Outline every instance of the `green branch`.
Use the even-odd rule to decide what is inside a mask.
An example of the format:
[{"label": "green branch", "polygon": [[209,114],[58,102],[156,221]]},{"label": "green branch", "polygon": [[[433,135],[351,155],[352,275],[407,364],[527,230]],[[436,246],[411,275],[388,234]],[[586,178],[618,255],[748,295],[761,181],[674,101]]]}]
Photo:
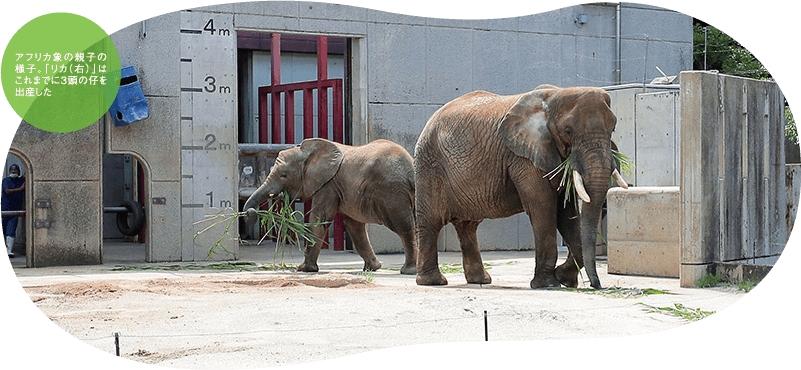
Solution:
[{"label": "green branch", "polygon": [[[264,237],[260,240],[259,244],[270,235],[275,235],[276,241],[275,259],[280,254],[282,264],[286,245],[292,245],[301,246],[303,241],[311,244],[315,244],[315,237],[310,228],[329,223],[318,220],[311,223],[304,223],[305,216],[303,212],[291,209],[295,199],[286,192],[282,192],[279,196],[279,200],[273,200],[267,210],[257,210],[258,223],[262,228],[266,229]],[[217,249],[221,248],[226,253],[231,254],[222,242],[227,237],[231,237],[230,230],[240,217],[245,217],[247,212],[235,212],[231,211],[226,213],[222,212],[208,216],[195,224],[211,222],[207,227],[197,233],[193,239],[194,244],[201,246],[197,241],[198,237],[219,225],[226,225],[221,235],[211,247],[206,257],[207,260],[217,253]]]}]

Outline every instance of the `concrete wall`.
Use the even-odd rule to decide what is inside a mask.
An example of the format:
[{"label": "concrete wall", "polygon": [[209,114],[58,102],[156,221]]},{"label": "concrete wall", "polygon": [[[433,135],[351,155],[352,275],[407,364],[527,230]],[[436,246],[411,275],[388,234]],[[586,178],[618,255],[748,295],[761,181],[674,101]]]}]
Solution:
[{"label": "concrete wall", "polygon": [[[430,115],[443,104],[467,92],[481,89],[500,94],[514,94],[527,91],[543,83],[565,86],[587,85],[602,86],[615,84],[615,7],[589,5],[565,8],[550,12],[507,19],[484,21],[457,21],[429,20],[410,17],[384,21],[388,14],[375,12],[376,24],[368,24],[368,49],[371,54],[369,88],[369,139],[385,138],[395,141],[412,151],[418,135]],[[652,9],[631,8],[624,6],[621,17],[623,24],[623,82],[643,82],[659,75],[651,63],[657,60],[673,73],[691,68],[691,18],[679,14]],[[589,22],[580,28],[573,21],[578,14],[588,14]],[[647,66],[643,46],[650,45]],[[654,27],[653,24],[671,24],[671,27]],[[646,34],[652,35],[650,40],[645,42]],[[392,24],[399,21],[406,24]]]},{"label": "concrete wall", "polygon": [[[142,163],[145,173],[147,261],[202,260],[207,256],[209,239],[196,244],[193,238],[199,220],[237,202],[237,72],[236,31],[243,30],[261,32],[296,33],[345,37],[351,41],[352,142],[357,145],[383,137],[399,143],[411,152],[428,117],[440,106],[466,92],[482,89],[501,94],[514,94],[530,90],[540,84],[606,86],[618,82],[614,4],[574,6],[540,14],[493,20],[451,20],[422,18],[334,4],[302,2],[256,2],[227,4],[165,14],[129,26],[111,35],[118,49],[123,66],[134,65],[151,111],[150,118],[120,128],[102,122],[84,131],[58,136],[21,128],[11,147],[28,160],[37,184],[30,199],[46,197],[53,201],[53,206],[36,217],[59,219],[49,230],[35,230],[36,249],[35,264],[98,263],[101,257],[102,219],[102,154],[130,154]],[[685,15],[648,6],[623,4],[621,12],[622,32],[622,82],[646,82],[659,75],[656,65],[670,75],[692,67],[692,19]],[[482,223],[478,237],[486,249],[531,249],[533,239],[526,215]],[[204,87],[211,73],[219,86],[231,87],[231,94],[201,95],[181,89]],[[400,246],[393,234],[370,227],[376,250]],[[215,259],[237,258],[236,229],[224,243],[230,254],[215,255]],[[230,34],[193,34],[182,30],[201,30],[212,17],[216,28],[228,30]],[[459,248],[452,230],[443,232],[443,248]],[[65,158],[52,157],[51,147],[67,147]],[[209,133],[216,139],[216,152],[206,148]],[[588,23],[580,25],[573,21],[580,14],[587,14]],[[60,213],[89,207],[79,214]],[[68,215],[74,224],[60,220]],[[72,171],[79,161],[82,169]]]},{"label": "concrete wall", "polygon": [[[402,145],[412,154],[418,136],[430,115],[443,104],[467,92],[482,89],[501,94],[514,94],[530,90],[540,84],[606,86],[617,82],[615,40],[615,5],[574,6],[545,13],[504,19],[484,20],[447,20],[422,18],[334,4],[308,3],[254,3],[221,4],[199,9],[206,12],[234,14],[234,28],[243,30],[285,33],[308,33],[352,38],[353,108],[353,144],[360,144],[380,138],[389,139]],[[692,18],[662,9],[634,4],[623,4],[621,11],[622,47],[622,82],[647,82],[660,75],[654,65],[671,75],[692,67]],[[479,239],[483,249],[529,249],[533,247],[533,237],[527,215],[518,215],[502,220],[486,220],[479,228]],[[371,225],[368,230],[376,252],[401,252],[399,239],[383,226]],[[440,237],[440,250],[459,250],[454,228],[447,226]],[[588,23],[578,26],[573,20],[580,14],[588,15]]]},{"label": "concrete wall", "polygon": [[[564,86],[584,85],[603,86],[617,84],[615,44],[615,5],[586,5],[569,7],[549,12],[512,18],[487,20],[451,20],[422,18],[336,4],[297,2],[253,2],[217,5],[196,9],[200,11],[234,14],[234,28],[251,31],[315,34],[352,38],[354,42],[354,93],[355,97],[354,144],[384,138],[397,142],[412,152],[418,136],[429,116],[440,106],[458,96],[480,88],[500,94],[513,94],[528,91],[544,82]],[[692,17],[662,9],[636,4],[623,4],[621,12],[623,74],[622,82],[646,82],[660,75],[654,65],[671,75],[692,67]],[[588,15],[588,23],[580,26],[573,21],[579,13]]]},{"label": "concrete wall", "polygon": [[[208,77],[213,76],[217,86],[227,86],[236,92],[236,68],[235,37],[200,38],[180,31],[184,29],[202,29],[208,19],[214,18],[218,29],[231,29],[232,17],[200,12],[175,12],[152,18],[129,26],[111,35],[118,49],[123,66],[134,65],[150,109],[150,118],[122,127],[106,126],[106,151],[113,154],[130,154],[140,161],[145,171],[145,207],[147,218],[147,261],[192,261],[205,259],[222,230],[210,230],[195,241],[195,234],[206,226],[197,222],[228,207],[235,207],[237,199],[236,102],[234,92],[227,95],[196,93],[185,89],[210,87]],[[232,237],[224,239],[224,246],[230,253],[215,254],[212,259],[233,259],[238,254],[238,243]]]},{"label": "concrete wall", "polygon": [[43,131],[22,121],[10,148],[10,153],[19,157],[27,170],[26,179],[26,209],[28,213],[25,224],[27,252],[27,267],[39,267],[65,265],[98,264],[102,262],[102,206],[102,124],[97,123],[74,133],[54,133]]},{"label": "concrete wall", "polygon": [[[797,214],[801,172],[798,165],[786,165],[784,186],[782,190],[780,150],[775,145],[784,138],[777,125],[783,125],[775,110],[776,98],[767,96],[776,93],[773,87],[765,88],[752,81],[721,76],[716,85],[724,103],[713,101],[714,86],[708,88],[705,105],[694,105],[684,116],[698,122],[704,121],[705,128],[686,138],[692,146],[702,132],[706,141],[701,146],[702,154],[693,156],[694,161],[687,164],[695,167],[686,173],[696,183],[696,176],[708,176],[705,187],[690,190],[704,192],[702,204],[707,204],[704,212],[695,213],[688,223],[699,229],[708,228],[705,236],[694,235],[686,244],[699,248],[701,243],[712,250],[707,251],[708,263],[684,264],[686,276],[693,270],[696,276],[683,278],[689,286],[704,273],[725,273],[742,270],[728,268],[740,264],[769,264],[776,260],[790,234]],[[678,90],[657,92],[651,89],[637,87],[610,91],[618,121],[618,128],[613,138],[624,153],[634,153],[635,172],[627,177],[628,182],[641,186],[680,184],[681,168],[681,101]],[[679,239],[672,240],[671,253],[663,254],[665,260],[643,261],[644,257],[653,258],[653,253],[643,253],[643,245],[652,249],[664,244],[664,235],[654,231],[638,236],[639,229],[650,229],[654,224],[671,225],[674,234],[683,232],[678,223],[683,215],[672,211],[681,203],[677,198],[674,206],[652,204],[664,198],[663,194],[654,195],[652,189],[635,187],[629,191],[609,190],[609,271],[615,273],[678,276]],[[785,239],[770,228],[783,215]],[[638,218],[626,214],[639,211],[645,212]],[[666,266],[671,266],[671,274],[664,273]],[[780,198],[784,191],[786,202]]]},{"label": "concrete wall", "polygon": [[632,159],[633,172],[623,175],[627,183],[638,186],[675,186],[679,185],[680,142],[680,103],[678,85],[660,87],[656,86],[646,87],[634,85],[627,88],[610,87],[608,92],[612,100],[612,108],[618,118],[616,129],[611,138],[617,145],[619,151]]},{"label": "concrete wall", "polygon": [[[168,13],[124,28],[111,35],[119,53],[122,66],[134,65],[150,109],[150,118],[122,127],[114,127],[109,120],[106,129],[106,151],[111,154],[129,154],[139,160],[145,171],[145,199],[147,254],[146,261],[182,261],[182,234],[180,230],[181,176],[181,123],[179,54],[180,50],[179,29],[179,13]],[[166,198],[166,204],[153,204],[152,198]],[[144,27],[146,34],[141,33]]]},{"label": "concrete wall", "polygon": [[679,187],[632,187],[626,190],[619,188],[611,188],[607,196],[608,222],[608,272],[614,274],[639,275],[678,278],[681,247],[681,208]]},{"label": "concrete wall", "polygon": [[682,286],[693,286],[696,280],[714,269],[714,263],[731,262],[758,264],[775,262],[787,242],[786,226],[783,97],[776,83],[746,79],[706,72],[683,72],[681,76],[682,134],[681,156],[682,226],[681,282]]},{"label": "concrete wall", "polygon": [[789,239],[797,217],[799,208],[799,200],[801,189],[801,164],[787,164],[785,168],[786,174],[785,182],[786,190],[786,237]]}]

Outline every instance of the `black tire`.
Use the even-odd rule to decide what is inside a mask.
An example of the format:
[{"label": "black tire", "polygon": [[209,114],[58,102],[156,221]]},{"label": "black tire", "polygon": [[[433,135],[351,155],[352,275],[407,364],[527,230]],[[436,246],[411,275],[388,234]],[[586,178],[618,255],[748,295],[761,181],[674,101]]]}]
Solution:
[{"label": "black tire", "polygon": [[117,213],[116,218],[116,223],[119,230],[123,235],[132,236],[138,235],[145,223],[145,213],[144,208],[140,203],[131,201],[124,201],[121,207],[124,207],[129,211],[125,213]]}]

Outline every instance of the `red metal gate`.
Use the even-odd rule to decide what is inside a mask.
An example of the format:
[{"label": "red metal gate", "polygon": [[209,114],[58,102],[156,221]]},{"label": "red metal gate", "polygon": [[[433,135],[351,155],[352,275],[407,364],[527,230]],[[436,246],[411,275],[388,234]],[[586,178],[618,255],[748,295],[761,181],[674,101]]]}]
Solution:
[{"label": "red metal gate", "polygon": [[[258,87],[260,132],[259,137],[261,143],[295,143],[295,92],[303,92],[303,138],[319,137],[343,144],[344,121],[343,98],[343,81],[339,79],[327,79],[328,51],[328,38],[320,35],[317,40],[317,81],[312,81],[284,84],[280,84],[280,34],[271,34],[271,86]],[[341,214],[337,215],[334,222],[333,238],[334,250],[344,250],[344,226]],[[330,88],[332,96],[332,131],[329,135],[328,105]],[[317,93],[317,135],[314,134],[314,93]],[[281,117],[282,95],[285,114],[282,123]],[[304,209],[308,211],[312,202],[307,202]],[[322,248],[328,248],[327,240]]]}]

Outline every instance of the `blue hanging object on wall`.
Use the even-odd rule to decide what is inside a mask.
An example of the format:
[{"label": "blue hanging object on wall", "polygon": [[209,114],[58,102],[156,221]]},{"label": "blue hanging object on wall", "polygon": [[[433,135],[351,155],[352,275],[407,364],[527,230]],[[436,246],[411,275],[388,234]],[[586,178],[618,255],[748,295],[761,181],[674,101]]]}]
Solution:
[{"label": "blue hanging object on wall", "polygon": [[128,66],[121,69],[121,75],[120,86],[115,100],[112,104],[109,110],[114,120],[115,127],[124,126],[141,120],[149,117],[149,110],[147,103],[135,70],[133,66]]}]

